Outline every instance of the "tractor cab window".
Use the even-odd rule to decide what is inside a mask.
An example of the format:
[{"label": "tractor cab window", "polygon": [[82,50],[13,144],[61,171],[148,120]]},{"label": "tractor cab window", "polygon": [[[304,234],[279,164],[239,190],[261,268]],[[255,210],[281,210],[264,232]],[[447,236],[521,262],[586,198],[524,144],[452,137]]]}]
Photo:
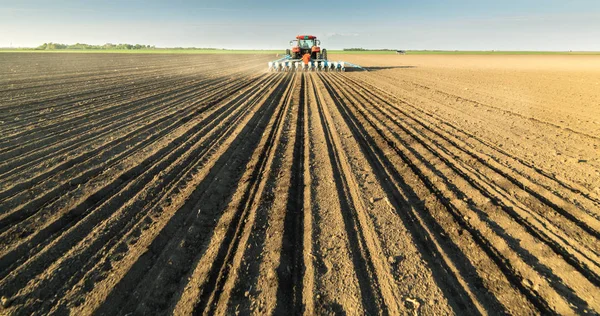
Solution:
[{"label": "tractor cab window", "polygon": [[314,40],[310,39],[311,40],[300,40],[298,41],[299,47],[304,49],[308,49],[313,47],[315,43],[314,44]]}]

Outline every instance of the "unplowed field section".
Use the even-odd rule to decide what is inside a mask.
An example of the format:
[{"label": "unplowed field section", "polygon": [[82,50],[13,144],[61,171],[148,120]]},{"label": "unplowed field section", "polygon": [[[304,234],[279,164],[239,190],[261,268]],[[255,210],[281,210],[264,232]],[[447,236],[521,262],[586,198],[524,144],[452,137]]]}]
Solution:
[{"label": "unplowed field section", "polygon": [[369,68],[369,72],[325,73],[265,73],[270,55],[168,55],[16,54],[0,53],[0,289],[2,313],[23,315],[57,313],[114,315],[185,314],[435,314],[592,314],[600,312],[600,68],[595,57],[489,56],[336,56]]}]

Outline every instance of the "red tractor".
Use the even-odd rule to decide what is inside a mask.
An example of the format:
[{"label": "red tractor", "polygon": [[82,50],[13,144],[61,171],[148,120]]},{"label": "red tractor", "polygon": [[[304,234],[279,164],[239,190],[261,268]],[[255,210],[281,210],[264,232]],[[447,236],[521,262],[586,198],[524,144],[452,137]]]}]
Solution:
[{"label": "red tractor", "polygon": [[293,59],[300,59],[303,55],[307,53],[311,54],[311,60],[327,60],[327,53],[326,49],[319,48],[320,42],[315,36],[311,35],[298,35],[295,40],[290,41],[290,45],[292,46],[291,50],[289,49],[286,50],[286,54],[290,56],[292,60]]}]

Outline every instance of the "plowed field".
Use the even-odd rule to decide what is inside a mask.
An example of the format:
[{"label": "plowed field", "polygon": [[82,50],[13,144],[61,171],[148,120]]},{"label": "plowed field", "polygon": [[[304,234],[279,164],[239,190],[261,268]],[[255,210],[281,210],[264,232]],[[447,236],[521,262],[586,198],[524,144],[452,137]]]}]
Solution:
[{"label": "plowed field", "polygon": [[181,314],[435,314],[594,314],[600,311],[600,58],[593,56],[405,56],[339,55],[334,57],[363,65],[369,72],[323,73],[265,73],[266,62],[274,56],[250,55],[4,54],[0,54],[0,309],[5,314],[142,315],[170,313]]}]

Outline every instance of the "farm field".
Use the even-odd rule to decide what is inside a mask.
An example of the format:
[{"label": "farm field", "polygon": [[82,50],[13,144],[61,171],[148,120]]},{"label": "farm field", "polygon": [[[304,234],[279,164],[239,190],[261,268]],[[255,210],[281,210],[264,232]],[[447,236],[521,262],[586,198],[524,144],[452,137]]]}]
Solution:
[{"label": "farm field", "polygon": [[267,62],[275,56],[262,54],[219,55],[1,53],[0,58],[0,290],[2,314],[144,315],[155,314],[417,314],[600,314],[600,56],[522,55],[330,55],[362,66],[370,70],[327,73],[266,73]]}]

